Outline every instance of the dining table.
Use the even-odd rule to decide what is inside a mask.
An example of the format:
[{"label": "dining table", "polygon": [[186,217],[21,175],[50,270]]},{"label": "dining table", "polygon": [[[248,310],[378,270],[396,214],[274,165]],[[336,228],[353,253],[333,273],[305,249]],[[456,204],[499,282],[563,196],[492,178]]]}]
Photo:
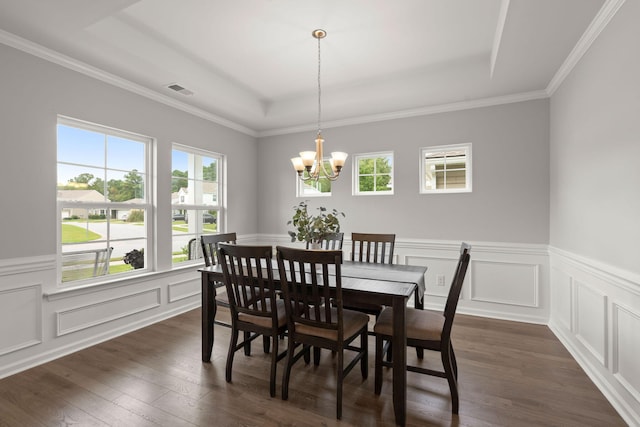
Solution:
[{"label": "dining table", "polygon": [[[394,338],[392,342],[393,366],[393,403],[396,425],[406,425],[406,375],[407,357],[406,334],[406,304],[413,294],[415,308],[422,309],[424,305],[425,275],[428,267],[402,264],[382,264],[351,261],[344,260],[341,266],[342,293],[351,299],[362,303],[382,305],[393,307]],[[202,283],[202,362],[210,362],[214,340],[214,325],[217,308],[215,300],[216,292],[216,283],[224,282],[224,276],[220,264],[207,267],[200,268]],[[279,286],[279,277],[277,265],[274,260],[274,280]]]}]

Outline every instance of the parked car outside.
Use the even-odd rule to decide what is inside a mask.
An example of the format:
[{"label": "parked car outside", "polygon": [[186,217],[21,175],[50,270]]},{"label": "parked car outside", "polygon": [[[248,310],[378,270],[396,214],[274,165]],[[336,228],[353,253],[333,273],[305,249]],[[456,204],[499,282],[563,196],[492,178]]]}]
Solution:
[{"label": "parked car outside", "polygon": [[175,213],[177,214],[173,214],[173,221],[186,221],[186,217],[185,214]]},{"label": "parked car outside", "polygon": [[[202,222],[206,224],[215,224],[216,222],[216,217],[213,215],[206,212],[202,214]],[[184,219],[185,223],[188,223],[188,216],[184,215]]]}]

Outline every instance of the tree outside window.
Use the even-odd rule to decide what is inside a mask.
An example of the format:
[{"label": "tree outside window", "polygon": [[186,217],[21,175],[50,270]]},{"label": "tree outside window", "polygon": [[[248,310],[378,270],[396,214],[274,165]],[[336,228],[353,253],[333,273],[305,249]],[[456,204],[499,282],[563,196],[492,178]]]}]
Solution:
[{"label": "tree outside window", "polygon": [[382,153],[374,153],[358,155],[354,156],[354,169],[356,172],[354,175],[354,194],[358,195],[373,194],[393,194],[393,153],[388,152]]}]

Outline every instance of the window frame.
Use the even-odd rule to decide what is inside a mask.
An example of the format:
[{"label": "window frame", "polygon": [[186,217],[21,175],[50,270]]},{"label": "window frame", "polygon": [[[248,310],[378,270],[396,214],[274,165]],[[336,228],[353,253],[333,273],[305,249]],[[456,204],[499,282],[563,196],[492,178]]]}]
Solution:
[{"label": "window frame", "polygon": [[[60,161],[58,152],[59,136],[59,125],[101,134],[107,137],[114,137],[144,144],[144,172],[140,173],[143,178],[143,191],[144,197],[142,202],[114,202],[108,200],[108,193],[103,201],[67,201],[58,199],[58,182],[56,186],[56,216],[57,224],[56,242],[57,246],[56,267],[56,282],[59,287],[70,288],[95,284],[155,271],[155,237],[154,233],[155,211],[154,198],[153,163],[152,159],[155,151],[156,142],[154,138],[129,131],[121,130],[105,125],[85,121],[62,115],[58,115],[56,125],[56,182],[60,179],[58,172],[61,165],[99,169],[104,172],[103,181],[106,187],[108,171],[125,171],[109,167],[105,159],[105,164],[101,166],[83,163]],[[145,263],[143,268],[118,273],[101,275],[77,280],[63,281],[63,257],[62,226],[63,222],[62,213],[66,208],[71,209],[99,210],[105,214],[113,210],[134,210],[138,209],[144,211],[144,237],[112,238],[111,222],[120,218],[111,218],[111,215],[106,214],[107,231],[105,241],[106,248],[112,247],[111,242],[139,241],[144,240]],[[105,155],[108,156],[108,145],[105,145]]]},{"label": "window frame", "polygon": [[[215,233],[222,233],[225,229],[225,187],[224,183],[225,171],[225,155],[212,151],[202,149],[180,143],[172,143],[171,148],[171,155],[170,180],[174,179],[173,172],[175,168],[173,162],[173,154],[174,150],[191,155],[209,158],[216,160],[217,165],[216,180],[216,200],[214,204],[194,203],[179,203],[174,204],[172,196],[173,183],[171,183],[170,190],[171,206],[170,210],[171,220],[171,237],[172,247],[171,254],[172,258],[171,267],[173,269],[180,268],[187,265],[194,264],[201,264],[203,261],[199,239],[203,234],[211,234],[212,231],[205,230],[204,221],[195,221],[195,230],[192,232],[188,230],[187,234],[198,240],[196,250],[198,255],[195,259],[173,262],[173,249],[175,236],[179,236],[173,228],[174,226],[173,215],[176,210],[189,211],[201,211],[202,214],[212,211],[216,211],[216,228]],[[184,179],[203,182],[212,182],[194,177]]]},{"label": "window frame", "polygon": [[[419,194],[439,194],[462,193],[468,193],[472,192],[472,143],[462,143],[458,144],[453,144],[423,147],[420,148],[419,165]],[[434,189],[426,188],[425,183],[426,170],[425,169],[426,165],[425,158],[428,153],[434,153],[462,150],[461,149],[465,151],[465,188],[450,188]],[[445,166],[445,175],[447,170]]]},{"label": "window frame", "polygon": [[[394,151],[381,151],[379,152],[375,152],[355,154],[352,160],[353,173],[352,194],[355,196],[384,195],[394,195],[395,167],[395,155]],[[370,175],[375,177],[383,175],[390,175],[390,182],[391,190],[377,191],[378,190],[368,191],[361,191],[360,186],[359,159],[371,159],[384,158],[389,156],[391,159],[391,174],[383,173],[379,174],[375,172]]]}]

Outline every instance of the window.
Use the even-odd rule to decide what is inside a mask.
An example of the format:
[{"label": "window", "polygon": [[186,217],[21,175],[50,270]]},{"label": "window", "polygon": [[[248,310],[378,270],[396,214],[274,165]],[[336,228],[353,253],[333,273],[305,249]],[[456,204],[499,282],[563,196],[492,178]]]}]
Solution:
[{"label": "window", "polygon": [[421,179],[420,188],[420,193],[435,193],[468,192],[472,192],[471,171],[471,143],[462,144],[421,148],[420,167],[420,175]]},{"label": "window", "polygon": [[379,194],[393,194],[393,152],[383,152],[381,153],[371,153],[354,156],[354,195]]},{"label": "window", "polygon": [[218,232],[221,228],[221,183],[219,177],[221,177],[222,159],[220,155],[180,145],[174,144],[172,152],[172,186],[171,190],[172,216],[172,259],[174,264],[202,258],[199,236]]},{"label": "window", "polygon": [[[305,181],[301,180],[296,172],[297,188],[297,197],[316,197],[331,196],[331,182],[328,178],[324,177],[319,178],[317,181],[313,180]],[[331,166],[328,158],[323,160],[325,169],[329,172],[331,171]],[[303,172],[303,178],[308,178],[309,174],[305,169]]]},{"label": "window", "polygon": [[149,197],[149,162],[152,140],[146,137],[59,116],[57,127],[57,198],[60,229],[59,258],[59,282],[94,282],[97,277],[116,274],[138,269],[149,269],[149,265],[144,262],[144,256],[149,254],[150,219],[152,206]]}]

